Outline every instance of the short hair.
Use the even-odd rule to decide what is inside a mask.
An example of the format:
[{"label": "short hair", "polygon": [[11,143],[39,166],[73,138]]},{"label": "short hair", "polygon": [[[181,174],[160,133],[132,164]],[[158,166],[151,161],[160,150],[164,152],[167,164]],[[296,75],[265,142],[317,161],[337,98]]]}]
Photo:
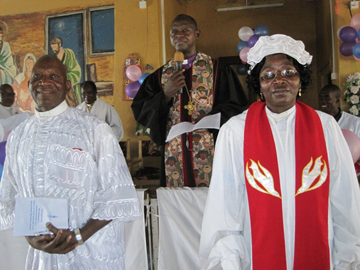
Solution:
[{"label": "short hair", "polygon": [[185,21],[188,22],[194,26],[195,30],[197,30],[197,24],[196,20],[192,17],[186,14],[180,14],[176,16],[173,20],[171,24],[173,24],[175,22]]},{"label": "short hair", "polygon": [[341,91],[339,87],[337,85],[333,84],[330,84],[326,85],[322,88],[320,92],[327,91],[328,91],[335,94],[335,97],[340,98],[341,96]]},{"label": "short hair", "polygon": [[97,89],[96,84],[92,81],[85,81],[81,84],[81,88],[89,87],[93,92],[94,93],[96,94],[97,93]]},{"label": "short hair", "polygon": [[13,91],[13,87],[11,85],[7,84],[4,84],[0,86],[0,93],[1,93],[7,88],[11,88]]},{"label": "short hair", "polygon": [[[292,57],[288,55],[285,56],[292,62],[300,77],[301,87],[302,93],[306,93],[305,88],[312,83],[311,76],[312,72],[310,68],[310,65],[301,65],[297,60]],[[251,73],[247,75],[246,81],[248,85],[249,90],[255,93],[260,96],[261,89],[260,88],[260,77],[259,79],[260,72],[265,63],[266,59],[266,57],[263,58],[261,62],[258,63],[251,72]],[[249,69],[249,65],[247,64],[247,65]]]},{"label": "short hair", "polygon": [[59,44],[59,46],[62,46],[62,39],[60,37],[56,37],[51,40],[51,44]]}]

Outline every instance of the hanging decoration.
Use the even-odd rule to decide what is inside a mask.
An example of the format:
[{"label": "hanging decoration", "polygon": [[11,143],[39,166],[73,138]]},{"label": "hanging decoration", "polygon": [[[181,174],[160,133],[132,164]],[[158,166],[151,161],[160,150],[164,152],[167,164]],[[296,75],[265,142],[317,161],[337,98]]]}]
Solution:
[{"label": "hanging decoration", "polygon": [[246,65],[247,61],[247,54],[251,47],[253,47],[261,36],[265,36],[269,35],[269,29],[267,26],[263,25],[259,25],[254,29],[249,28],[251,27],[245,26],[240,28],[238,32],[238,35],[241,41],[238,43],[237,48],[238,53],[242,63],[238,65],[236,70],[239,75],[246,75],[247,73],[247,69]]}]

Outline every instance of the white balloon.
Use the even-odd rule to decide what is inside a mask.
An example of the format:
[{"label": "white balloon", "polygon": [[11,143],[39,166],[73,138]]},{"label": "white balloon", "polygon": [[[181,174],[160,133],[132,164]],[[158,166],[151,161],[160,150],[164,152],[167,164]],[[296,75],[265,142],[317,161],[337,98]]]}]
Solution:
[{"label": "white balloon", "polygon": [[249,39],[254,33],[252,29],[249,27],[245,26],[239,29],[241,30],[238,31],[238,35],[241,40],[248,41]]}]

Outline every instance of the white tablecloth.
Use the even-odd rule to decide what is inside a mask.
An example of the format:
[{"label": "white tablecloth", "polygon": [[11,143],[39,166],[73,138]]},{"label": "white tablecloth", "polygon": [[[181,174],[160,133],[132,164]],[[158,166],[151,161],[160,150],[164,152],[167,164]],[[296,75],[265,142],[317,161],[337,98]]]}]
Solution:
[{"label": "white tablecloth", "polygon": [[[125,260],[126,270],[143,270],[148,269],[145,234],[145,225],[144,218],[141,218],[125,224]],[[0,231],[0,269],[15,270],[20,270],[25,269],[26,256],[28,248],[28,244],[24,237],[14,237],[11,230]],[[144,193],[146,189],[137,189],[137,194],[141,205],[141,209],[144,209]]]},{"label": "white tablecloth", "polygon": [[192,188],[187,187],[183,188],[157,188],[157,196],[159,212],[159,243],[158,270],[192,269],[191,270],[199,269],[199,260],[198,255],[200,240],[202,221],[208,190],[208,188]]}]

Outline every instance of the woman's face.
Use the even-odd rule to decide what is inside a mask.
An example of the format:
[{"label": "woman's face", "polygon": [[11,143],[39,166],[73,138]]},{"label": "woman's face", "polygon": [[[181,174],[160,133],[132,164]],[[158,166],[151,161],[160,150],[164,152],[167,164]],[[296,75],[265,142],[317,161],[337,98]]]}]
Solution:
[{"label": "woman's face", "polygon": [[34,60],[31,58],[27,58],[25,62],[26,70],[28,71],[32,71],[34,64]]},{"label": "woman's face", "polygon": [[301,86],[300,77],[293,64],[284,54],[275,54],[267,57],[264,65],[260,72],[260,87],[267,106],[273,113],[280,113],[285,111],[295,105],[297,95],[298,91]]}]

